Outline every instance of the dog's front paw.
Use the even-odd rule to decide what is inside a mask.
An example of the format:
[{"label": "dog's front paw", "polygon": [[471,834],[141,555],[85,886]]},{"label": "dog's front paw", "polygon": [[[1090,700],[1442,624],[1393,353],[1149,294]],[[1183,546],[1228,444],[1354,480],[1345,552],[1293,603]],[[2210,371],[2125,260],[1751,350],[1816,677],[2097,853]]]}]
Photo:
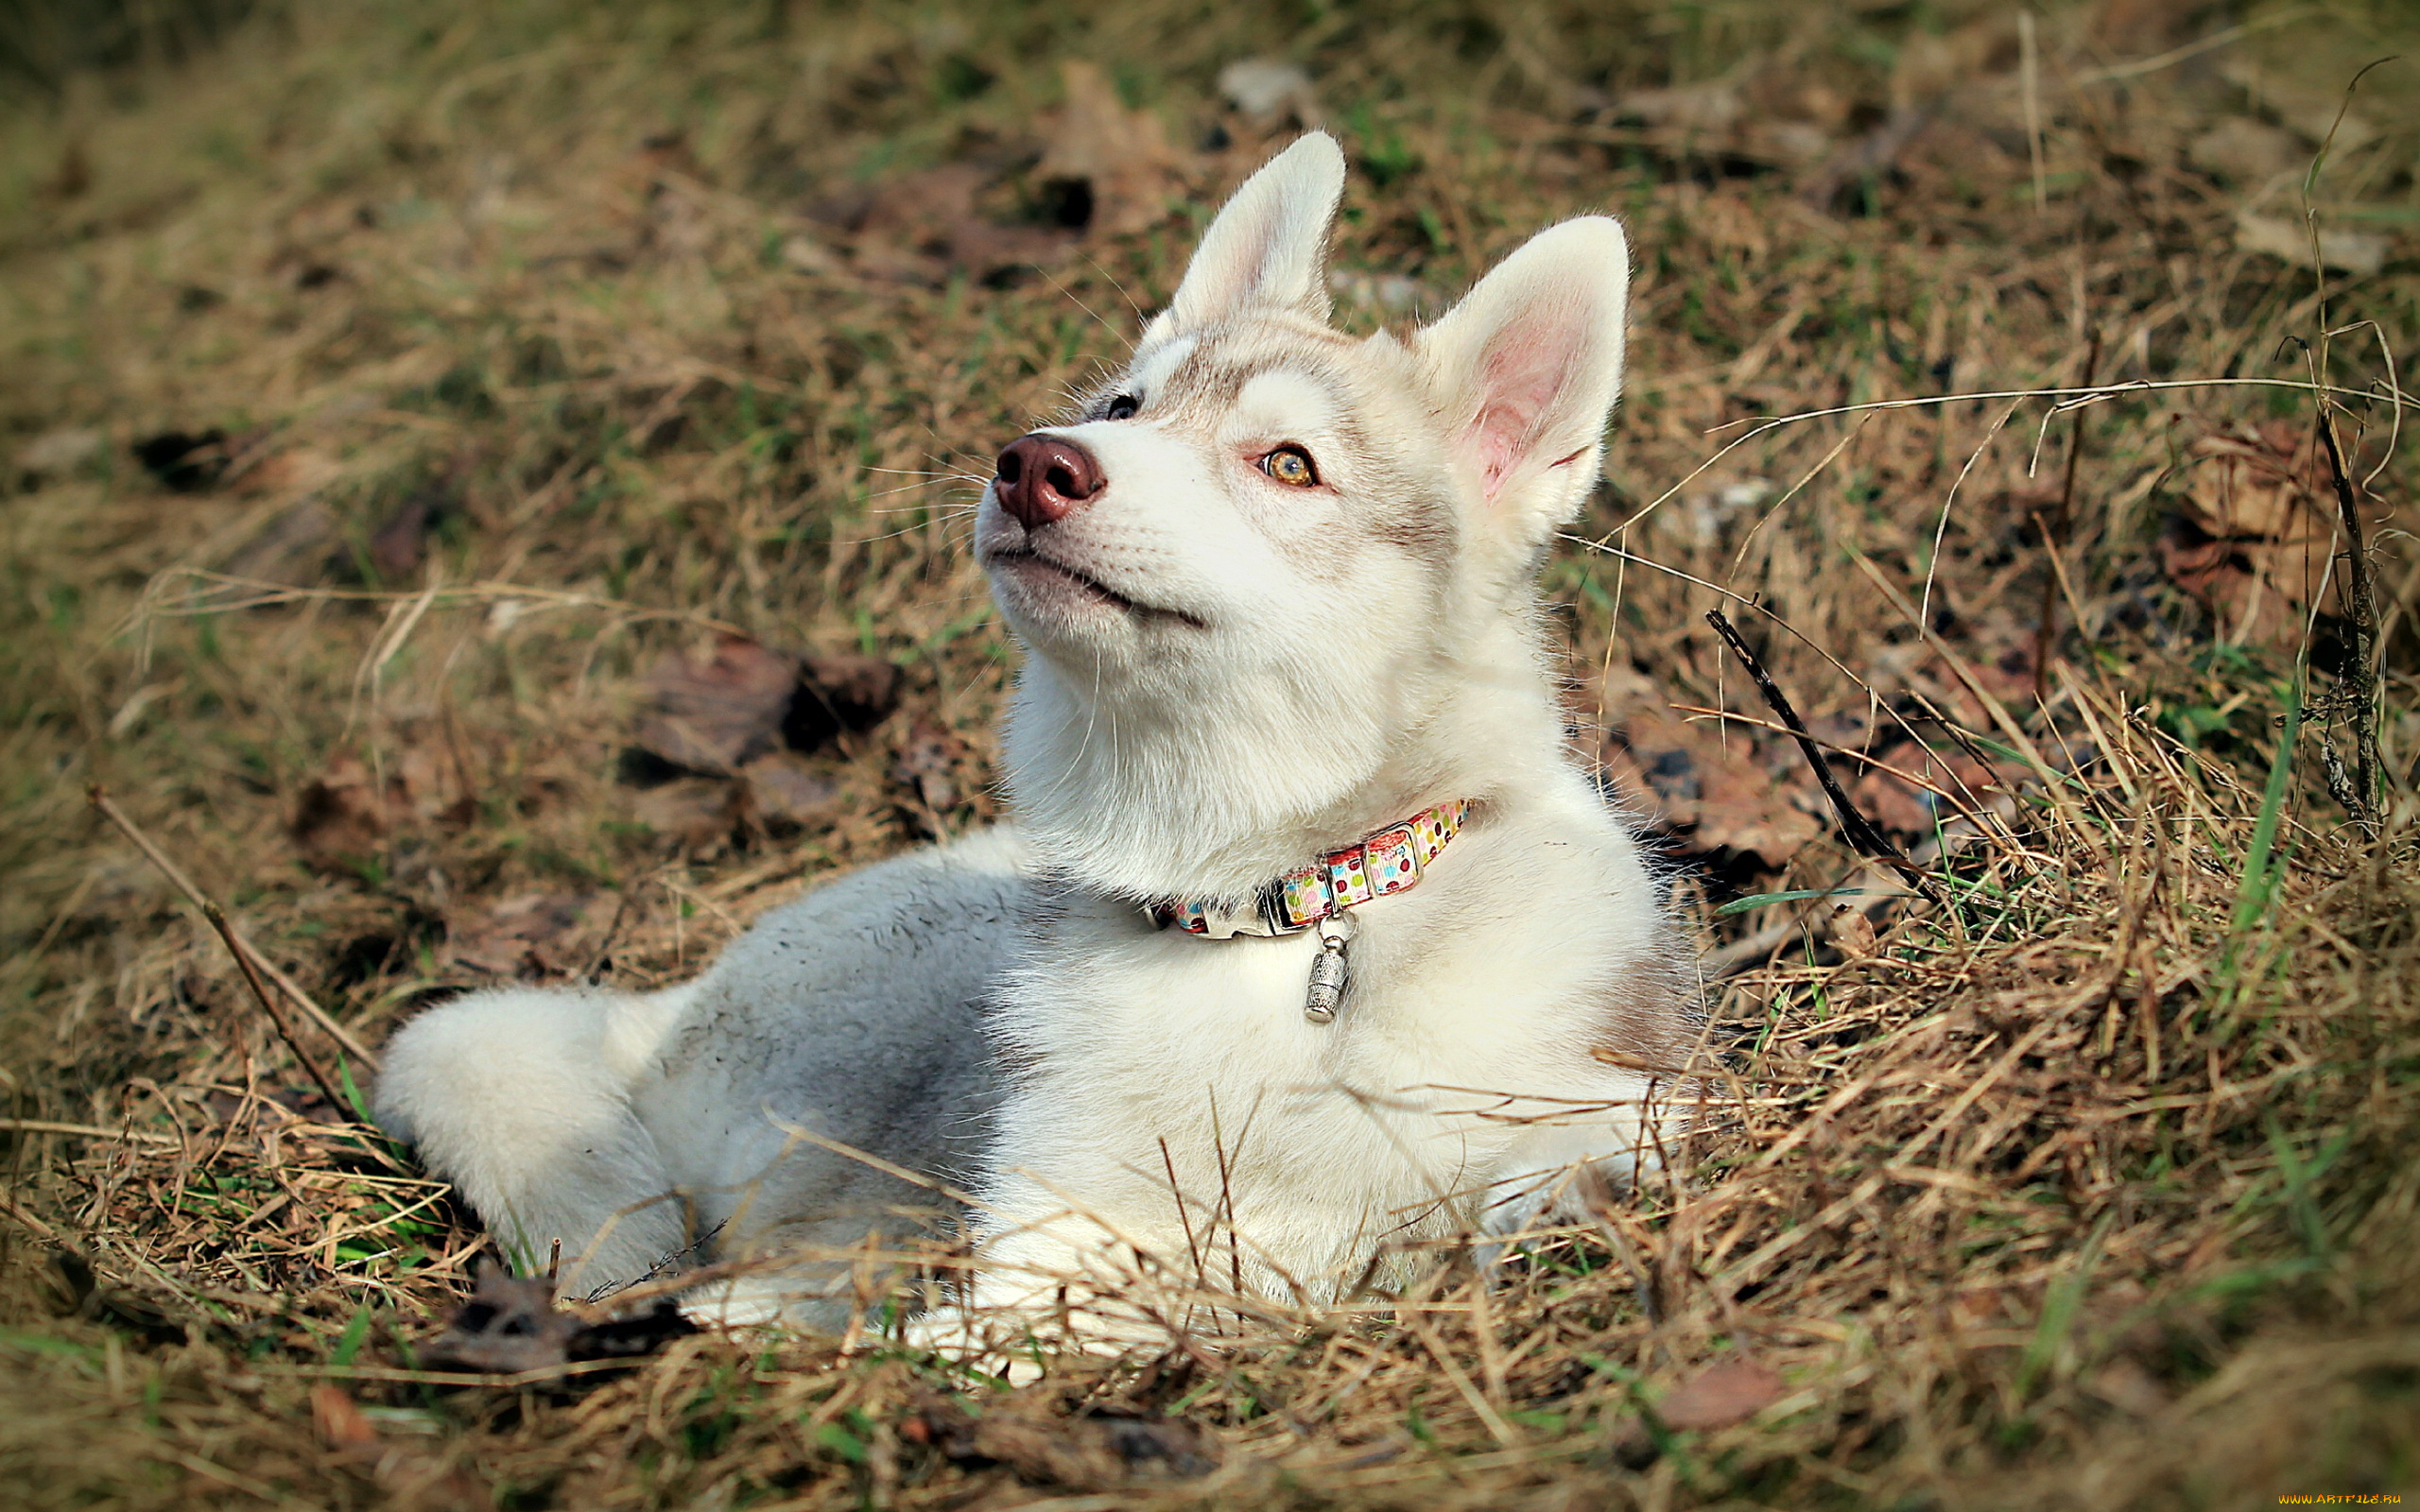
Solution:
[{"label": "dog's front paw", "polygon": [[940,1356],[964,1368],[1001,1378],[1013,1387],[1029,1384],[1044,1377],[1048,1353],[1042,1339],[1013,1314],[986,1314],[952,1309],[919,1314],[907,1321],[898,1341],[905,1347]]}]

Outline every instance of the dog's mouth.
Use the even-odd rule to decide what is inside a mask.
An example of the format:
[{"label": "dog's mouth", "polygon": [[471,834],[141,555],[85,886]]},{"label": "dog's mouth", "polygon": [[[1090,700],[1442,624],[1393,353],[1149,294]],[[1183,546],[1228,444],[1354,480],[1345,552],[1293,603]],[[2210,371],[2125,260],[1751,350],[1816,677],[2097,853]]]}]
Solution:
[{"label": "dog's mouth", "polygon": [[1073,590],[1088,600],[1138,619],[1166,618],[1198,629],[1206,627],[1206,621],[1185,611],[1141,603],[1113,589],[1094,577],[1026,544],[1018,547],[994,550],[987,555],[986,565],[996,571],[1011,571],[1056,581]]}]

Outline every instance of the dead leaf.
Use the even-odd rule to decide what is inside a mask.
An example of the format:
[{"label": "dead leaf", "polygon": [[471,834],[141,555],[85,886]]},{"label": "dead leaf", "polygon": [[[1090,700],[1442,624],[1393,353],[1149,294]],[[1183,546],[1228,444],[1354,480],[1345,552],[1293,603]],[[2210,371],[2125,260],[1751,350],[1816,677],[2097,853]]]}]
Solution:
[{"label": "dead leaf", "polygon": [[913,787],[923,803],[937,815],[949,812],[959,806],[960,792],[956,774],[970,753],[966,743],[948,730],[929,720],[918,720],[901,743],[893,775],[901,782]]},{"label": "dead leaf", "polygon": [[1005,1464],[1031,1482],[1081,1489],[1104,1489],[1136,1481],[1195,1479],[1214,1471],[1223,1455],[1216,1435],[1182,1418],[1096,1416],[1063,1418],[1002,1403],[977,1417],[951,1400],[927,1396],[903,1428],[903,1437],[934,1445],[952,1460]]},{"label": "dead leaf", "polygon": [[435,1456],[388,1443],[359,1405],[341,1387],[325,1383],[314,1386],[309,1395],[315,1427],[322,1443],[342,1462],[369,1477],[387,1493],[391,1504],[435,1512],[492,1512],[493,1502],[484,1484]]},{"label": "dead leaf", "polygon": [[1072,60],[1062,64],[1064,103],[1051,117],[1046,150],[1036,173],[1046,186],[1056,185],[1069,199],[1080,193],[1089,212],[1083,215],[1063,215],[1062,220],[1096,235],[1121,235],[1150,228],[1164,216],[1169,197],[1177,185],[1176,162],[1158,118],[1147,111],[1129,111],[1107,77],[1091,62]]},{"label": "dead leaf", "polygon": [[302,788],[288,827],[291,837],[312,866],[337,869],[374,854],[389,829],[388,796],[364,764],[347,754],[334,759],[320,776]]},{"label": "dead leaf", "polygon": [[1962,1331],[1992,1331],[2000,1329],[2008,1323],[2012,1310],[2010,1297],[1998,1287],[1976,1286],[1958,1291],[1948,1298],[1946,1310],[1951,1326]]},{"label": "dead leaf", "polygon": [[992,185],[992,175],[974,163],[958,163],[904,175],[818,209],[821,216],[847,231],[856,270],[869,276],[906,283],[939,284],[956,269],[985,280],[1015,267],[1054,261],[1074,244],[1069,232],[1044,226],[998,223],[979,214],[977,201]]},{"label": "dead leaf", "polygon": [[840,787],[833,779],[807,766],[800,758],[791,753],[776,752],[749,763],[740,772],[748,817],[762,825],[798,829],[819,827],[837,817],[841,806]]},{"label": "dead leaf", "polygon": [[2293,133],[2248,116],[2234,116],[2195,136],[2187,146],[2187,156],[2194,165],[2221,180],[2240,185],[2258,185],[2308,164],[2312,149]]},{"label": "dead leaf", "polygon": [[314,1386],[309,1393],[315,1427],[322,1443],[344,1458],[360,1463],[374,1464],[383,1452],[379,1433],[353,1399],[340,1387],[325,1383]]},{"label": "dead leaf", "polygon": [[641,749],[678,768],[725,776],[781,744],[783,726],[799,685],[799,669],[795,661],[738,636],[724,636],[702,660],[676,652],[664,657],[645,679],[654,712],[638,729],[634,741]]},{"label": "dead leaf", "polygon": [[1872,919],[1858,905],[1844,902],[1835,905],[1830,924],[1830,936],[1846,959],[1856,961],[1870,959],[1877,954],[1877,934]]},{"label": "dead leaf", "polygon": [[396,833],[433,822],[464,823],[475,816],[476,807],[453,762],[425,744],[407,740],[387,754],[383,781],[358,757],[346,753],[333,757],[320,775],[302,788],[287,831],[307,863],[322,870],[348,871],[378,853],[386,840]]},{"label": "dead leaf", "polygon": [[553,1284],[540,1277],[514,1279],[494,1262],[481,1262],[472,1299],[458,1310],[443,1333],[422,1349],[421,1359],[428,1368],[502,1374],[546,1370],[576,1362],[637,1359],[655,1352],[673,1340],[697,1332],[671,1298],[658,1298],[649,1311],[592,1323],[556,1307]]},{"label": "dead leaf", "polygon": [[726,840],[742,816],[743,789],[739,783],[720,779],[686,779],[665,783],[639,793],[631,802],[631,816],[683,851],[696,856],[713,852]]},{"label": "dead leaf", "polygon": [[782,726],[783,739],[798,751],[814,751],[841,733],[866,730],[889,716],[899,702],[901,674],[897,665],[884,658],[860,654],[806,656],[798,691]]},{"label": "dead leaf", "polygon": [[456,501],[450,490],[433,487],[416,490],[396,507],[370,537],[367,551],[371,564],[382,577],[389,582],[407,579],[417,574],[424,556],[427,537],[453,510]]},{"label": "dead leaf", "polygon": [[1797,804],[1791,789],[1777,782],[1766,766],[1759,743],[1742,732],[1729,736],[1685,721],[1666,709],[1651,707],[1634,710],[1606,753],[1606,770],[1625,795],[1643,807],[1662,825],[1685,833],[1692,850],[1703,853],[1725,851],[1753,856],[1767,868],[1777,868],[1824,832],[1824,822]]},{"label": "dead leaf", "polygon": [[448,919],[447,956],[456,966],[488,977],[539,981],[581,971],[598,954],[616,904],[604,894],[531,893],[512,898],[481,914]]},{"label": "dead leaf", "polygon": [[2341,615],[2339,574],[2330,570],[2341,539],[2334,500],[2321,483],[2325,464],[2316,455],[2308,429],[2282,421],[2256,427],[2244,425],[2206,434],[2189,445],[2184,489],[2177,496],[2156,549],[2169,579],[2210,608],[2228,639],[2278,645],[2298,641],[2314,600],[2321,614]]},{"label": "dead leaf", "polygon": [[1735,1357],[1712,1365],[1665,1397],[1656,1406],[1656,1415],[1667,1427],[1675,1430],[1705,1430],[1728,1426],[1747,1419],[1780,1399],[1787,1386],[1778,1373],[1759,1361]]},{"label": "dead leaf", "polygon": [[[2014,816],[2015,810],[2012,791],[2022,775],[2014,767],[2004,770],[1980,763],[1959,749],[1938,754],[1910,740],[1891,747],[1876,758],[1888,766],[1923,780],[1957,797],[1968,806]],[[1853,802],[1880,828],[1904,837],[1931,835],[1941,822],[1958,818],[1958,811],[1936,793],[1877,768],[1868,767],[1850,789]]]},{"label": "dead leaf", "polygon": [[[2314,242],[2311,231],[2291,219],[2242,211],[2236,217],[2236,245],[2239,250],[2274,256],[2292,266],[2308,266],[2313,257]],[[2366,276],[2379,272],[2391,247],[2388,237],[2377,232],[2323,227],[2316,232],[2316,254],[2323,266]]]}]

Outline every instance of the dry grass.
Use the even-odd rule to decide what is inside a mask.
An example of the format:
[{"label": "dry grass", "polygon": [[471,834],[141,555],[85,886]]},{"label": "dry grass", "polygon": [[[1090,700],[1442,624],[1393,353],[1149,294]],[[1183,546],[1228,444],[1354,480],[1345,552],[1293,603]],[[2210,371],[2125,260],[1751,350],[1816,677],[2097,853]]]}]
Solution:
[{"label": "dry grass", "polygon": [[[0,152],[0,524],[6,1206],[0,1227],[0,1486],[23,1506],[1859,1505],[2246,1506],[2289,1491],[2413,1491],[2420,1383],[2420,950],[2410,458],[2384,387],[2420,332],[2413,69],[2370,74],[2320,171],[2307,169],[2356,69],[2395,49],[2389,7],[2205,12],[2180,3],[2015,12],[1642,4],[1623,10],[1050,9],[921,12],[431,8],[411,20],[276,11],[175,72],[75,78],[62,104],[18,109]],[[456,1386],[411,1368],[479,1244],[442,1192],[302,1085],[216,939],[83,799],[100,782],[280,963],[372,1043],[417,1002],[482,978],[506,936],[528,971],[671,980],[807,879],[976,822],[1007,652],[963,550],[961,483],[1166,297],[1201,210],[1279,135],[1219,105],[1219,66],[1269,52],[1302,60],[1358,165],[1339,250],[1346,320],[1371,326],[1404,294],[1430,308],[1543,220],[1588,206],[1624,214],[1640,261],[1632,378],[1596,513],[1547,575],[1572,652],[1577,718],[1618,729],[1611,770],[1653,766],[1651,729],[1736,796],[1670,833],[1713,960],[1722,1089],[1675,1180],[1595,1232],[1547,1236],[1491,1292],[1457,1262],[1384,1304],[997,1393],[908,1354],[697,1337],[626,1374],[510,1390]],[[649,664],[718,630],[899,663],[903,711],[810,758],[840,802],[802,833],[695,819],[620,764]],[[976,163],[979,212],[1025,227],[1053,201],[1033,170],[1066,59],[1090,59],[1168,130],[1181,205],[1019,273],[915,227],[942,164]],[[1873,883],[1816,821],[1813,784],[1700,616],[1727,604],[1853,784],[1870,757],[1924,779],[1948,799],[1936,833],[1900,833],[1945,901],[1849,916],[1811,892]],[[2347,821],[2362,683],[2341,572],[2311,383],[2331,384],[2376,551],[2382,786],[2366,823]],[[2221,543],[2197,602],[2176,518],[2210,504],[2221,432],[2268,449],[2304,535]],[[1126,1418],[1195,1424],[1220,1468],[1166,1482],[1098,1435]],[[2377,236],[2378,272],[2314,271],[2259,249],[2309,203],[2325,230]],[[128,450],[168,427],[230,434],[216,481],[173,492]],[[373,796],[357,846],[301,845],[290,827],[311,786]],[[1749,1356],[1780,1374],[1745,1418],[1706,1407],[1705,1366]],[[1859,409],[1890,399],[2081,388],[2119,386],[2063,416],[2040,396]],[[555,925],[525,939],[497,906],[537,898]],[[2306,132],[2298,166],[2257,174],[2280,129]]]}]

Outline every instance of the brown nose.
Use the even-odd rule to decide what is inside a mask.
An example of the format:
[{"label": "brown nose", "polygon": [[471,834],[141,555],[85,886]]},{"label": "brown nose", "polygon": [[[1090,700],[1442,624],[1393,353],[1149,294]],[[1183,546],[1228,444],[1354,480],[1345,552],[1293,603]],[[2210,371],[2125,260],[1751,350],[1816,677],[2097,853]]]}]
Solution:
[{"label": "brown nose", "polygon": [[1086,449],[1070,440],[1037,433],[1026,435],[1011,444],[997,457],[995,497],[1003,509],[1031,531],[1063,517],[1100,491],[1103,482],[1098,461]]}]

